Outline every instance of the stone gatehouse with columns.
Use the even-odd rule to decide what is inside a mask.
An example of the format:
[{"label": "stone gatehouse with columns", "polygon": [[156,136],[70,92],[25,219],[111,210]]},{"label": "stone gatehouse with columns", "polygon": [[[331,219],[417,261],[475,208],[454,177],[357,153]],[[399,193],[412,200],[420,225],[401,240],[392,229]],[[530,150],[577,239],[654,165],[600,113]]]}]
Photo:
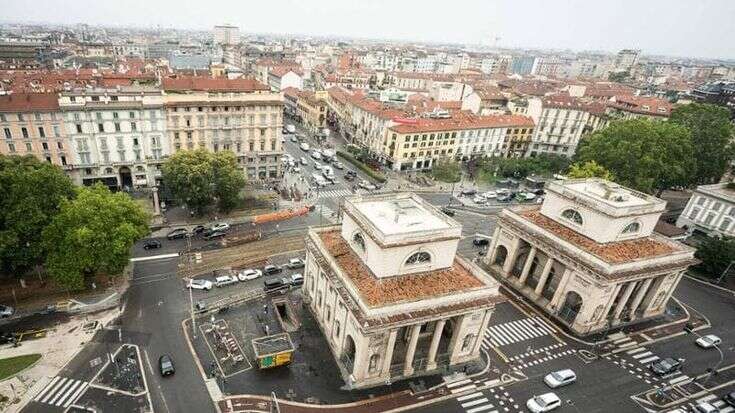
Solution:
[{"label": "stone gatehouse with columns", "polygon": [[584,335],[651,318],[661,314],[686,269],[695,262],[693,248],[654,233],[653,229],[665,207],[665,201],[600,179],[583,179],[549,182],[546,187],[546,196],[541,206],[507,208],[501,212],[485,261],[491,273],[537,305],[548,314],[578,334]]},{"label": "stone gatehouse with columns", "polygon": [[457,256],[456,251],[461,235],[461,225],[416,195],[405,193],[361,196],[344,199],[341,225],[309,228],[306,245],[306,261],[303,291],[307,302],[329,344],[347,388],[362,388],[385,384],[413,376],[445,372],[451,368],[459,368],[480,358],[481,344],[495,304],[504,300],[498,291],[499,284],[478,266]]}]

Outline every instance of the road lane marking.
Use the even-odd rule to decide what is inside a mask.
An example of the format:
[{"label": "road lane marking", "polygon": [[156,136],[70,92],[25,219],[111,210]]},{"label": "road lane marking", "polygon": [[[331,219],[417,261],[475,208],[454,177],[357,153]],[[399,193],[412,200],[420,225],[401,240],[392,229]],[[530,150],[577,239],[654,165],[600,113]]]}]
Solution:
[{"label": "road lane marking", "polygon": [[655,361],[659,360],[659,357],[654,355],[654,356],[640,360],[637,361],[642,364],[646,364]]},{"label": "road lane marking", "polygon": [[130,262],[137,262],[155,260],[172,258],[180,256],[179,255],[179,253],[171,253],[169,254],[164,254],[152,256],[139,257],[135,257],[130,259]]},{"label": "road lane marking", "polygon": [[462,387],[458,387],[450,389],[450,392],[453,393],[461,393],[476,388],[476,385],[474,384],[470,384]]},{"label": "road lane marking", "polygon": [[479,405],[489,401],[487,398],[483,397],[484,398],[477,399],[463,403],[460,405],[464,408],[466,408]]},{"label": "road lane marking", "polygon": [[464,401],[472,399],[477,397],[482,396],[483,393],[481,392],[477,392],[467,395],[458,397],[456,400],[462,402],[460,401]]},{"label": "road lane marking", "polygon": [[638,354],[631,356],[635,359],[639,359],[647,357],[649,357],[654,354],[650,351],[647,351],[647,352],[639,354]]},{"label": "road lane marking", "polygon": [[46,385],[42,390],[42,391],[37,394],[34,398],[35,399],[32,400],[37,401],[43,397],[56,383],[61,377],[57,376],[53,378],[51,382]]}]

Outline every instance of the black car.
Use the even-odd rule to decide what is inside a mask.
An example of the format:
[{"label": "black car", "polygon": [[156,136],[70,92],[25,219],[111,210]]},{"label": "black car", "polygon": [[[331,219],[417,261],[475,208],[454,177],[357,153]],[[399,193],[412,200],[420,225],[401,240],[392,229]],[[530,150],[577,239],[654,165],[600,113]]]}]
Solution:
[{"label": "black car", "polygon": [[463,189],[460,193],[461,196],[474,196],[476,193],[477,195],[477,190],[472,188],[467,188],[469,189]]},{"label": "black car", "polygon": [[188,233],[187,229],[183,228],[177,228],[167,234],[167,239],[172,240],[177,239],[181,239],[185,238],[188,234]]},{"label": "black car", "polygon": [[670,357],[658,361],[650,365],[650,369],[656,374],[661,376],[673,373],[681,369],[683,359],[675,359]]},{"label": "black car", "polygon": [[280,266],[274,265],[268,265],[263,268],[263,272],[266,276],[267,275],[277,274],[282,272],[282,268]]},{"label": "black car", "polygon": [[473,244],[476,246],[486,246],[489,244],[489,240],[486,238],[477,238],[473,239]]},{"label": "black car", "polygon": [[162,355],[159,359],[159,364],[161,375],[164,376],[173,375],[175,372],[174,364],[170,356],[166,355]]},{"label": "black car", "polygon": [[4,332],[0,332],[0,344],[5,344],[12,343],[14,344],[17,340],[17,339],[13,334]]},{"label": "black car", "polygon": [[155,249],[160,248],[162,245],[160,241],[156,240],[145,240],[143,244],[143,248],[144,250]]},{"label": "black car", "polygon": [[206,240],[210,240],[214,239],[221,238],[227,235],[226,232],[222,231],[209,231],[204,234],[203,238]]},{"label": "black car", "polygon": [[196,225],[191,231],[192,234],[199,234],[205,232],[206,228],[204,225]]},{"label": "black car", "polygon": [[723,397],[723,400],[730,406],[735,407],[735,391],[734,391],[727,394]]},{"label": "black car", "polygon": [[445,214],[449,216],[455,216],[455,212],[452,210],[446,207],[442,208],[441,211]]},{"label": "black car", "polygon": [[265,280],[264,281],[264,291],[267,292],[277,291],[285,288],[289,285],[285,283],[283,279],[267,279]]}]

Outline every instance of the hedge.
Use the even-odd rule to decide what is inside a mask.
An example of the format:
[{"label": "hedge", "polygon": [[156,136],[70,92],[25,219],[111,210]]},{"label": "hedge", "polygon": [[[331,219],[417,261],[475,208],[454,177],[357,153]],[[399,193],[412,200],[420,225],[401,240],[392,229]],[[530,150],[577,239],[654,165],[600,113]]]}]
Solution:
[{"label": "hedge", "polygon": [[337,155],[343,158],[348,162],[352,164],[372,178],[381,183],[386,182],[386,178],[381,174],[377,172],[372,169],[367,165],[355,158],[352,154],[342,151],[336,151]]}]

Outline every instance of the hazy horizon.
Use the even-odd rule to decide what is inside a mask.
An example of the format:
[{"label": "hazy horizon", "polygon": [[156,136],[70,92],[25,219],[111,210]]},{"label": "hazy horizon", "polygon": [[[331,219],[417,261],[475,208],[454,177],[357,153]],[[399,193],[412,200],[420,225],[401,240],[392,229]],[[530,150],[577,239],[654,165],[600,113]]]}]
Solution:
[{"label": "hazy horizon", "polygon": [[324,0],[308,2],[294,0],[251,4],[227,0],[214,0],[206,3],[165,0],[150,2],[131,0],[124,3],[84,0],[65,2],[58,0],[37,0],[30,3],[17,0],[6,0],[3,5],[5,21],[19,23],[30,22],[72,25],[82,23],[102,26],[177,29],[211,30],[214,25],[227,23],[239,26],[242,33],[327,36],[443,43],[476,44],[512,48],[615,52],[625,48],[641,49],[644,54],[713,59],[735,59],[735,23],[735,0],[702,0],[696,3],[662,0],[602,2],[575,0],[527,0],[522,4],[505,0],[462,0],[449,2],[408,0],[400,2],[380,0],[358,2],[354,1]]}]

